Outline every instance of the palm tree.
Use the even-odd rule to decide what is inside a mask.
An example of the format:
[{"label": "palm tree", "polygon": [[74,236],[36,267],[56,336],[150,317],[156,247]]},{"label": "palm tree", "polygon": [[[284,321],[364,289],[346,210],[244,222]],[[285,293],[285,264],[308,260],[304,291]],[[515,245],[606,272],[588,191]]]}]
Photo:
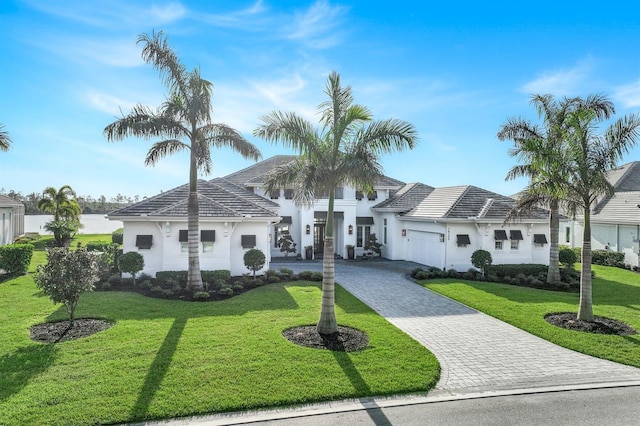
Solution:
[{"label": "palm tree", "polygon": [[549,221],[550,233],[550,249],[547,282],[552,285],[560,284],[559,253],[559,206],[566,197],[566,190],[562,184],[565,180],[566,166],[559,161],[560,153],[564,146],[568,117],[578,109],[591,109],[598,118],[609,118],[614,111],[613,104],[602,95],[593,95],[586,98],[564,98],[559,102],[551,94],[532,96],[531,102],[544,122],[541,128],[522,118],[510,118],[501,128],[497,135],[500,140],[512,140],[515,145],[509,152],[510,156],[517,158],[520,163],[512,168],[507,175],[506,180],[512,180],[521,177],[529,177],[529,183],[508,216],[508,220],[516,218],[537,206],[549,207],[550,215]]},{"label": "palm tree", "polygon": [[568,121],[568,129],[562,161],[567,167],[567,172],[565,186],[568,194],[567,205],[571,213],[582,212],[584,221],[583,230],[583,241],[581,259],[580,303],[577,319],[588,321],[594,321],[592,306],[592,286],[591,263],[592,259],[590,211],[600,197],[613,194],[614,189],[607,179],[607,172],[614,168],[631,147],[635,145],[640,135],[640,115],[634,114],[620,118],[608,127],[603,134],[597,134],[597,125],[603,120],[594,110],[580,108],[571,114]]},{"label": "palm tree", "polygon": [[75,191],[68,185],[64,185],[57,190],[53,187],[48,187],[44,189],[42,197],[38,202],[38,207],[41,211],[53,214],[53,220],[45,223],[45,229],[54,233],[55,246],[62,247],[70,240],[81,225],[79,219],[81,209],[77,201]]},{"label": "palm tree", "polygon": [[257,160],[261,158],[260,151],[234,129],[222,123],[212,123],[211,118],[212,108],[211,103],[212,83],[202,78],[198,67],[188,72],[168,43],[162,32],[154,33],[150,36],[142,33],[136,42],[143,45],[142,58],[160,72],[161,79],[169,91],[168,99],[155,111],[148,107],[140,104],[133,107],[131,112],[106,127],[103,133],[109,141],[118,141],[130,136],[148,139],[165,138],[151,146],[145,158],[145,165],[155,165],[162,157],[186,150],[190,151],[188,211],[188,286],[193,289],[203,288],[200,272],[199,251],[199,207],[197,193],[197,183],[198,171],[210,174],[212,165],[211,147],[227,147],[239,153],[245,158]]},{"label": "palm tree", "polygon": [[294,188],[294,200],[299,204],[310,206],[319,194],[328,194],[327,221],[325,231],[323,266],[322,303],[320,317],[316,330],[322,334],[337,333],[337,323],[335,315],[335,279],[333,215],[336,188],[344,184],[350,184],[364,190],[371,190],[373,182],[383,172],[378,160],[380,154],[414,147],[417,142],[417,132],[412,124],[396,119],[373,121],[372,115],[366,107],[354,103],[351,86],[342,87],[338,73],[332,72],[328,78],[325,92],[329,99],[318,106],[321,127],[318,131],[311,123],[294,113],[272,112],[262,118],[263,124],[254,130],[254,135],[271,142],[279,142],[301,153],[294,161],[272,171],[265,182],[266,192],[285,187]]},{"label": "palm tree", "polygon": [[7,131],[2,130],[4,127],[4,125],[0,125],[0,151],[8,151],[11,145],[12,141]]}]

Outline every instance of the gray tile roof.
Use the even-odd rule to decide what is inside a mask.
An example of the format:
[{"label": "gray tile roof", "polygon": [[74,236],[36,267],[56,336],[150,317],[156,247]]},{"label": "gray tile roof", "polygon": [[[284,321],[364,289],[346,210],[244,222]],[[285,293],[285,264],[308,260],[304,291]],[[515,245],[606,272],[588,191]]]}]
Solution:
[{"label": "gray tile roof", "polygon": [[[411,218],[459,219],[478,218],[490,220],[504,220],[515,203],[514,199],[474,186],[454,186],[434,189],[428,196],[413,209],[404,216]],[[537,208],[521,217],[521,219],[529,219],[544,220],[548,219],[548,211]]]},{"label": "gray tile roof", "polygon": [[[615,189],[615,194],[610,197],[605,197],[597,203],[593,211],[591,218],[593,222],[628,224],[637,225],[640,221],[640,162],[637,161],[628,163],[610,171],[608,174],[608,179]],[[582,219],[582,213],[577,216]]]},{"label": "gray tile roof", "polygon": [[22,203],[11,198],[7,196],[0,194],[0,207],[12,207],[23,206],[23,203]]},{"label": "gray tile roof", "polygon": [[[257,217],[277,217],[278,204],[258,196],[223,179],[219,178],[208,182],[203,180],[198,180],[198,197],[200,209],[200,217],[221,218],[238,218],[246,216]],[[110,213],[108,217],[139,217],[143,216],[156,217],[182,217],[187,215],[188,184],[186,184]]]},{"label": "gray tile roof", "polygon": [[405,185],[388,199],[372,207],[372,209],[387,209],[406,212],[414,208],[435,189],[432,187],[419,182],[417,183],[410,183]]},{"label": "gray tile roof", "polygon": [[[247,187],[253,187],[263,185],[267,175],[271,170],[289,163],[293,161],[298,156],[292,155],[276,155],[239,171],[223,177],[227,180],[239,185]],[[382,174],[376,181],[374,186],[380,188],[401,188],[405,183]]]}]

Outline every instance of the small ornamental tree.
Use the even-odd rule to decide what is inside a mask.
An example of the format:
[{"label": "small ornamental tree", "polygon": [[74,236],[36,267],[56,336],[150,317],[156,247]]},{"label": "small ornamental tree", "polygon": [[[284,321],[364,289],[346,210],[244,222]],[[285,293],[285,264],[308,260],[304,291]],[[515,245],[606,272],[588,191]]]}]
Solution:
[{"label": "small ornamental tree", "polygon": [[34,278],[36,285],[56,303],[63,303],[67,311],[72,325],[75,318],[75,311],[80,297],[84,292],[93,290],[95,283],[99,280],[98,271],[98,254],[87,251],[83,249],[73,250],[66,248],[52,248],[47,250],[47,265],[38,265]]},{"label": "small ornamental tree", "polygon": [[136,252],[127,252],[119,256],[117,261],[120,272],[129,273],[132,275],[133,283],[135,285],[136,274],[141,271],[144,267],[144,260],[143,256]]},{"label": "small ornamental tree", "polygon": [[281,252],[283,252],[286,258],[291,253],[296,253],[296,244],[288,231],[283,231],[281,236],[277,242]]},{"label": "small ornamental tree", "polygon": [[474,267],[481,269],[482,273],[486,277],[488,270],[492,263],[492,257],[489,251],[480,249],[473,252],[471,257],[471,261]]},{"label": "small ornamental tree", "polygon": [[568,268],[573,269],[574,265],[577,261],[578,257],[576,253],[573,249],[566,247],[561,247],[559,253],[559,262],[564,265]]},{"label": "small ornamental tree", "polygon": [[261,250],[257,249],[249,249],[244,255],[244,264],[249,270],[253,272],[254,281],[256,277],[256,272],[261,269],[265,265],[266,259],[264,254]]},{"label": "small ornamental tree", "polygon": [[382,244],[377,241],[377,238],[375,233],[371,233],[369,236],[367,243],[366,241],[365,249],[371,251],[375,253],[379,256],[381,256],[382,248]]}]

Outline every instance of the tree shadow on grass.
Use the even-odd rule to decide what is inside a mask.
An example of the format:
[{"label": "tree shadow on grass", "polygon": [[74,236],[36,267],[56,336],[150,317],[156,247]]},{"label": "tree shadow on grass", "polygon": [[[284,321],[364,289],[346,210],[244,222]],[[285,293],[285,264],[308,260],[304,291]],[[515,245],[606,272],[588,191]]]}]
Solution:
[{"label": "tree shadow on grass", "polygon": [[4,355],[0,355],[0,401],[5,400],[14,394],[19,393],[24,386],[26,386],[30,379],[37,376],[47,370],[53,363],[56,357],[57,349],[52,345],[42,345],[38,344],[23,347]]},{"label": "tree shadow on grass", "polygon": [[169,368],[180,338],[188,321],[188,317],[178,317],[174,321],[155,357],[153,362],[149,368],[143,385],[136,402],[130,413],[132,419],[144,419],[149,411],[149,407]]},{"label": "tree shadow on grass", "polygon": [[[362,377],[353,363],[348,353],[341,351],[332,351],[332,353],[340,367],[351,382],[355,390],[356,394],[365,395],[371,395],[371,390],[363,377]],[[379,406],[372,399],[362,397],[358,399],[365,407],[366,412],[374,423],[376,426],[389,426],[392,424]]]}]

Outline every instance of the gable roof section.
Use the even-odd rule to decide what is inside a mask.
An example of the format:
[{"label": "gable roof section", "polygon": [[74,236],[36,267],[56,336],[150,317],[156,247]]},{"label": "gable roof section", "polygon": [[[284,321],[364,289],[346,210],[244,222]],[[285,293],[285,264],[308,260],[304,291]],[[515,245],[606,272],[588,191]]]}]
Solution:
[{"label": "gable roof section", "polygon": [[22,203],[11,198],[7,196],[0,194],[0,207],[18,207],[23,206],[23,203]]},{"label": "gable roof section", "polygon": [[[198,198],[200,209],[200,217],[223,218],[239,218],[248,216],[255,217],[276,217],[278,205],[270,200],[266,200],[248,191],[222,179],[208,182],[202,180],[198,180]],[[187,217],[188,184],[183,185],[108,214],[109,218],[134,217]]]},{"label": "gable roof section", "polygon": [[[514,199],[474,186],[455,186],[434,189],[428,196],[413,209],[404,216],[408,218],[453,219],[468,219],[473,218],[491,220],[504,220],[515,203]],[[548,220],[548,213],[545,209],[536,208],[529,213],[521,217],[521,219]]]},{"label": "gable roof section", "polygon": [[[287,164],[295,160],[298,157],[294,155],[276,155],[232,174],[226,176],[223,178],[237,185],[248,187],[261,186],[264,184],[266,177],[270,171],[276,168]],[[391,189],[400,188],[405,183],[382,174],[373,185],[378,188]]]},{"label": "gable roof section", "polygon": [[435,191],[433,187],[418,182],[416,183],[410,183],[405,185],[388,199],[383,201],[372,207],[372,209],[391,210],[401,212],[407,212],[414,208],[432,192]]},{"label": "gable roof section", "polygon": [[[637,224],[640,220],[640,161],[633,161],[608,172],[607,178],[614,187],[615,191],[614,195],[602,198],[597,204],[593,210],[592,221],[602,223]],[[582,214],[578,214],[578,218],[582,218]]]}]

